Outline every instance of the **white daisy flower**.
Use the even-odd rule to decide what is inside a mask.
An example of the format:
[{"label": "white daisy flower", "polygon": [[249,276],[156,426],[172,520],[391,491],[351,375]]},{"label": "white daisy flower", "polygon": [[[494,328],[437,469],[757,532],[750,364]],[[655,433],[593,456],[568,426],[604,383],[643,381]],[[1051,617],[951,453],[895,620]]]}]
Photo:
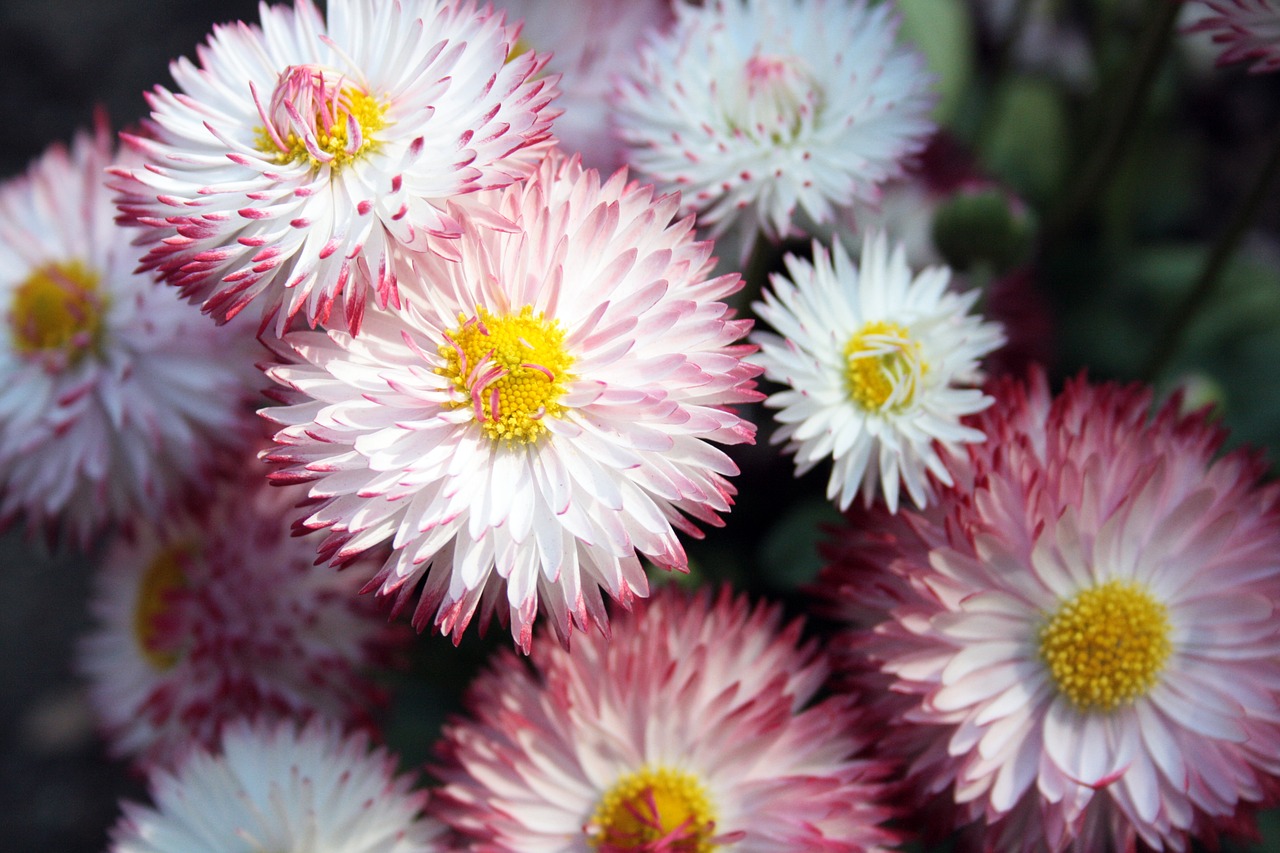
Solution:
[{"label": "white daisy flower", "polygon": [[625,603],[648,592],[640,554],[665,569],[686,570],[687,558],[675,531],[699,535],[689,517],[714,525],[732,507],[734,462],[714,445],[754,441],[754,427],[726,407],[759,398],[752,381],[760,369],[742,360],[754,348],[736,343],[751,327],[720,301],[741,287],[737,275],[709,278],[711,245],[694,240],[692,219],[671,223],[679,202],[636,183],[621,169],[605,182],[575,161],[552,157],[528,181],[507,189],[495,201],[498,217],[464,218],[460,262],[425,265],[401,312],[370,312],[363,334],[296,332],[284,338],[300,363],[273,367],[268,375],[296,392],[291,405],[263,411],[280,426],[271,460],[287,464],[276,479],[315,481],[309,491],[316,504],[302,526],[333,529],[322,555],[340,563],[387,539],[395,551],[371,585],[404,605],[426,578],[413,623],[434,624],[457,641],[477,606],[500,613],[525,651],[540,604],[563,640],[571,627],[608,623],[600,589]]},{"label": "white daisy flower", "polygon": [[221,322],[260,296],[265,326],[273,316],[279,335],[300,312],[311,325],[331,322],[357,333],[371,287],[380,306],[397,303],[396,285],[405,249],[424,250],[430,235],[456,236],[457,224],[443,209],[447,200],[475,190],[506,185],[531,168],[530,147],[547,147],[555,77],[535,79],[546,59],[528,51],[508,61],[519,32],[487,7],[478,10],[473,0],[331,0],[326,20],[309,0],[298,0],[295,8],[262,6],[261,27],[240,23],[215,28],[196,65],[183,57],[170,67],[179,91],[157,88],[148,96],[153,112],[148,134],[125,138],[148,158],[145,167],[118,169],[121,210],[156,230],[157,240],[145,262]]},{"label": "white daisy flower", "polygon": [[716,235],[737,229],[747,252],[758,230],[775,240],[795,233],[809,223],[828,223],[838,210],[859,201],[875,201],[881,183],[902,173],[904,159],[921,149],[932,130],[930,80],[922,56],[898,43],[892,4],[842,0],[712,0],[704,4],[677,3],[675,25],[647,40],[617,91],[618,124],[632,168],[664,190],[681,190],[685,207]]},{"label": "white daisy flower", "polygon": [[371,749],[366,733],[345,735],[337,725],[318,718],[300,730],[292,723],[235,722],[225,728],[218,753],[196,750],[174,771],[157,771],[149,780],[154,807],[124,802],[123,815],[112,831],[109,853],[260,853],[264,851],[305,851],[309,853],[435,853],[446,849],[439,839],[441,825],[421,815],[429,794],[415,788],[411,775],[397,775],[397,758],[381,748]]},{"label": "white daisy flower", "polygon": [[928,473],[946,486],[952,482],[943,458],[963,443],[983,441],[983,433],[960,423],[962,417],[985,409],[993,400],[971,385],[980,379],[978,360],[1003,343],[1001,327],[969,313],[979,292],[949,292],[950,269],[935,266],[913,275],[900,244],[892,248],[882,233],[867,235],[859,270],[837,241],[831,254],[815,242],[813,262],[788,254],[785,261],[790,278],[775,274],[762,303],[754,303],[757,314],[782,336],[760,331],[753,336],[767,377],[788,387],[765,400],[781,424],[771,439],[796,455],[798,476],[827,458],[834,460],[826,495],[845,510],[860,490],[868,505],[880,490],[890,510],[896,511],[901,486],[921,508],[927,503],[931,489]]},{"label": "white daisy flower", "polygon": [[185,488],[206,476],[222,452],[246,446],[254,430],[251,412],[260,380],[253,366],[259,349],[246,328],[218,328],[149,277],[134,273],[137,262],[131,231],[118,227],[104,173],[114,156],[112,135],[102,120],[94,133],[78,134],[70,150],[56,144],[23,175],[0,186],[0,302],[5,308],[0,336],[0,515],[7,521],[23,514],[31,530],[62,531],[82,546],[106,524],[160,516]]}]

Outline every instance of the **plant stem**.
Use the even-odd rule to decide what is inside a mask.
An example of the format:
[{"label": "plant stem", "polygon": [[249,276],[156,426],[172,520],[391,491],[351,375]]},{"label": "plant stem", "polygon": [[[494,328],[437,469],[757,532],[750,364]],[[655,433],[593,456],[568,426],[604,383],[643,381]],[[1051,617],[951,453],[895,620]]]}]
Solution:
[{"label": "plant stem", "polygon": [[1280,167],[1280,132],[1277,132],[1270,152],[1250,191],[1241,201],[1207,257],[1194,284],[1165,326],[1154,347],[1142,373],[1144,380],[1152,381],[1166,369],[1186,334],[1195,316],[1212,294],[1220,281],[1222,273],[1254,219]]}]

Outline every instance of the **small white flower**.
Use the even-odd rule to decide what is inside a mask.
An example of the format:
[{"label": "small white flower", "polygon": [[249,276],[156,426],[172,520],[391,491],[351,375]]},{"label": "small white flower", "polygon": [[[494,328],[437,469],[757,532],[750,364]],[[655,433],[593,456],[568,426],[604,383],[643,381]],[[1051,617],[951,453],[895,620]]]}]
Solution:
[{"label": "small white flower", "polygon": [[935,266],[913,276],[900,244],[891,251],[884,234],[873,234],[865,241],[860,270],[837,242],[832,255],[815,242],[813,262],[788,254],[785,262],[791,279],[776,274],[756,313],[784,337],[760,331],[752,339],[762,347],[757,360],[764,365],[767,377],[790,387],[769,397],[765,405],[780,410],[775,417],[782,425],[771,438],[796,454],[798,476],[828,457],[835,460],[826,495],[845,509],[860,490],[869,505],[880,486],[889,509],[896,512],[901,485],[918,507],[926,504],[930,491],[927,473],[950,486],[951,479],[940,451],[953,452],[960,443],[983,441],[983,433],[959,423],[961,418],[987,408],[992,399],[969,385],[979,380],[978,360],[1004,342],[1000,326],[968,313],[979,293],[949,292],[950,269]]}]

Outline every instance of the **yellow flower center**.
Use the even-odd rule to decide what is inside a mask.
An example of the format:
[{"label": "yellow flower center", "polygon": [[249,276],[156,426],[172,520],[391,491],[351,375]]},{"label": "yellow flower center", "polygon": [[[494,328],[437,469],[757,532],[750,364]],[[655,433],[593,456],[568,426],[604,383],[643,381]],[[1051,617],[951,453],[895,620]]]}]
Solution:
[{"label": "yellow flower center", "polygon": [[1079,709],[1109,711],[1145,695],[1157,681],[1171,651],[1170,630],[1166,607],[1137,583],[1113,580],[1084,590],[1062,603],[1039,633],[1040,652],[1058,689]]},{"label": "yellow flower center", "polygon": [[10,312],[10,321],[15,349],[24,354],[57,351],[63,353],[70,363],[75,363],[99,343],[105,309],[105,299],[98,291],[99,277],[78,260],[67,263],[49,264],[35,271],[15,289]]},{"label": "yellow flower center", "polygon": [[623,777],[606,792],[586,829],[589,845],[603,853],[627,853],[632,850],[650,853],[708,853],[720,845],[713,843],[715,820],[705,788],[693,775],[679,770],[647,767]]},{"label": "yellow flower center", "polygon": [[469,406],[490,439],[524,443],[535,441],[546,432],[545,417],[559,417],[564,410],[559,401],[572,377],[568,372],[574,360],[565,350],[563,329],[557,321],[546,319],[542,313],[535,315],[531,306],[526,306],[516,314],[497,316],[480,307],[470,320],[460,313],[458,327],[445,335],[447,342],[438,348],[447,364],[436,372],[450,378],[456,395],[454,407]]},{"label": "yellow flower center", "polygon": [[912,339],[907,329],[895,323],[882,321],[873,321],[868,323],[848,341],[845,348],[846,366],[845,375],[848,392],[852,400],[868,412],[901,411],[912,404],[927,367],[921,356],[921,344]]},{"label": "yellow flower center", "polygon": [[280,76],[269,104],[264,107],[255,91],[254,96],[263,125],[256,130],[258,150],[273,155],[277,163],[309,162],[313,169],[323,165],[339,168],[377,147],[377,140],[371,137],[387,125],[383,106],[376,98],[346,82],[342,76],[316,66],[289,66]]},{"label": "yellow flower center", "polygon": [[179,651],[165,640],[165,632],[160,622],[170,606],[173,594],[187,584],[183,564],[192,552],[192,546],[183,544],[169,547],[157,554],[145,571],[139,586],[135,605],[133,626],[135,637],[144,657],[153,668],[162,672],[171,668],[178,661]]}]

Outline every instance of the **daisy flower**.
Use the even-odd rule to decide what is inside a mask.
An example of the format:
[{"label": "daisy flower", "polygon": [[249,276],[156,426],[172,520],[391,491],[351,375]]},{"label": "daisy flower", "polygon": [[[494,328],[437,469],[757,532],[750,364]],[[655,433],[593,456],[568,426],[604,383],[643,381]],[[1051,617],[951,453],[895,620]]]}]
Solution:
[{"label": "daisy flower", "polygon": [[494,202],[502,224],[462,214],[461,262],[425,266],[401,313],[371,312],[361,337],[300,331],[285,338],[299,362],[269,368],[269,376],[293,391],[290,405],[262,411],[281,427],[270,460],[284,464],[277,481],[315,480],[309,493],[316,504],[301,526],[333,529],[321,553],[338,564],[389,538],[395,552],[369,585],[404,605],[426,578],[413,620],[418,629],[431,622],[457,642],[478,604],[509,618],[514,638],[527,651],[540,601],[562,640],[571,626],[606,625],[601,589],[625,603],[648,592],[638,553],[665,569],[687,570],[687,559],[675,531],[699,535],[689,517],[714,525],[732,507],[734,463],[710,443],[735,444],[754,440],[754,426],[724,407],[758,399],[752,379],[760,370],[742,359],[754,349],[736,342],[750,327],[720,301],[742,286],[736,274],[708,279],[711,245],[693,240],[693,220],[671,221],[679,202],[630,181],[622,169],[602,184],[597,172],[558,157],[548,159],[528,181],[504,191]]},{"label": "daisy flower", "polygon": [[831,254],[815,242],[813,262],[789,254],[785,260],[789,277],[775,274],[762,302],[754,305],[759,316],[779,333],[758,332],[754,336],[767,377],[788,387],[765,400],[782,426],[773,433],[772,443],[787,442],[786,452],[795,452],[798,476],[829,457],[834,461],[826,495],[845,510],[860,490],[868,504],[880,489],[891,512],[896,510],[902,485],[917,506],[925,506],[930,493],[929,474],[945,485],[952,482],[943,457],[965,443],[983,441],[982,431],[960,423],[960,419],[988,407],[992,399],[970,385],[979,379],[978,360],[1003,343],[1000,327],[968,312],[978,297],[977,290],[961,294],[947,290],[951,271],[937,266],[912,275],[900,243],[891,248],[883,232],[866,237],[859,269],[837,241]]},{"label": "daisy flower", "polygon": [[1243,61],[1253,61],[1250,73],[1262,73],[1280,70],[1280,5],[1274,0],[1201,0],[1197,5],[1211,14],[1195,23],[1187,31],[1212,33],[1212,41],[1224,47],[1217,61],[1220,66]]},{"label": "daisy flower", "polygon": [[303,715],[317,711],[340,720],[362,720],[381,695],[362,670],[386,659],[394,635],[370,599],[358,597],[359,578],[313,566],[316,542],[291,536],[288,512],[302,496],[297,489],[274,489],[253,469],[234,481],[216,483],[201,512],[169,518],[163,526],[142,528],[135,541],[116,541],[98,575],[92,609],[98,625],[79,647],[78,664],[89,683],[91,702],[113,753],[149,765],[169,765],[193,743],[213,747],[221,724],[237,716]]},{"label": "daisy flower", "polygon": [[822,582],[850,611],[870,614],[871,627],[854,633],[849,643],[851,668],[870,666],[883,677],[879,713],[897,724],[899,733],[883,740],[885,755],[910,756],[919,803],[949,802],[957,823],[982,821],[986,850],[1064,850],[1187,849],[1192,837],[1213,843],[1218,832],[1249,828],[1253,808],[1277,792],[1280,761],[1280,485],[1259,486],[1264,462],[1242,451],[1218,455],[1224,436],[1204,412],[1183,417],[1175,398],[1150,416],[1151,393],[1141,387],[1072,382],[1054,399],[1041,373],[1028,386],[1008,379],[994,386],[998,404],[973,420],[990,438],[955,464],[964,484],[946,492],[936,508],[873,524],[844,550],[853,555],[870,539],[883,555],[878,575],[860,560],[830,566]]},{"label": "daisy flower", "polygon": [[371,748],[367,733],[344,734],[338,725],[318,717],[302,728],[291,722],[234,721],[225,727],[216,752],[195,749],[176,769],[155,771],[148,782],[154,807],[124,802],[122,816],[111,832],[110,853],[254,853],[261,851],[307,851],[311,853],[434,853],[445,850],[438,837],[442,827],[421,815],[428,798],[408,774],[397,775],[397,758],[381,748]]},{"label": "daisy flower", "polygon": [[713,600],[705,593],[690,597],[669,585],[642,609],[615,620],[612,640],[593,633],[566,648],[539,644],[532,657],[533,672],[507,651],[472,686],[466,701],[472,716],[446,725],[436,772],[445,782],[432,811],[485,853],[556,853],[741,850],[748,851],[866,851],[887,849],[898,839],[880,825],[890,814],[883,802],[885,764],[856,757],[866,743],[850,694],[813,701],[829,670],[815,642],[802,643],[800,621],[783,626],[780,606],[752,605],[725,589]]},{"label": "daisy flower", "polygon": [[632,59],[644,35],[667,26],[672,19],[671,0],[496,0],[495,6],[506,11],[511,20],[523,19],[519,46],[551,54],[546,70],[559,74],[557,107],[562,110],[553,127],[561,151],[580,154],[584,165],[609,174],[624,163],[624,148],[613,132],[610,97],[616,72]]},{"label": "daisy flower", "polygon": [[795,234],[809,223],[829,223],[839,209],[878,198],[878,185],[902,173],[904,159],[921,149],[933,127],[928,115],[933,103],[924,58],[896,41],[897,22],[890,4],[842,0],[712,0],[704,4],[676,3],[674,26],[645,40],[636,61],[625,70],[616,94],[618,125],[632,168],[664,190],[681,190],[686,211],[695,212],[715,236],[734,230],[748,252],[758,230],[773,240]]},{"label": "daisy flower", "polygon": [[82,547],[107,524],[160,515],[188,485],[202,479],[222,453],[247,445],[253,430],[256,344],[246,329],[216,329],[168,289],[133,271],[138,261],[127,230],[118,227],[103,173],[114,157],[112,135],[102,119],[94,131],[78,134],[70,149],[55,144],[21,176],[0,185],[0,302],[6,307],[0,329],[0,514],[6,522],[24,514],[30,530],[61,531]]},{"label": "daisy flower", "polygon": [[444,209],[446,200],[475,190],[506,185],[532,168],[530,149],[547,147],[555,78],[535,79],[545,60],[531,51],[509,58],[519,32],[487,7],[479,11],[472,0],[330,0],[326,20],[309,0],[299,0],[294,7],[261,6],[261,27],[240,23],[218,27],[198,54],[199,66],[183,57],[170,66],[178,92],[158,87],[148,95],[153,115],[146,135],[124,137],[146,157],[145,167],[117,169],[120,207],[127,217],[156,229],[156,242],[144,261],[219,321],[227,320],[260,296],[265,327],[274,316],[277,335],[300,313],[311,325],[332,323],[358,333],[370,288],[380,306],[397,303],[396,285],[407,250],[450,251],[428,237],[457,235],[457,222]]}]

